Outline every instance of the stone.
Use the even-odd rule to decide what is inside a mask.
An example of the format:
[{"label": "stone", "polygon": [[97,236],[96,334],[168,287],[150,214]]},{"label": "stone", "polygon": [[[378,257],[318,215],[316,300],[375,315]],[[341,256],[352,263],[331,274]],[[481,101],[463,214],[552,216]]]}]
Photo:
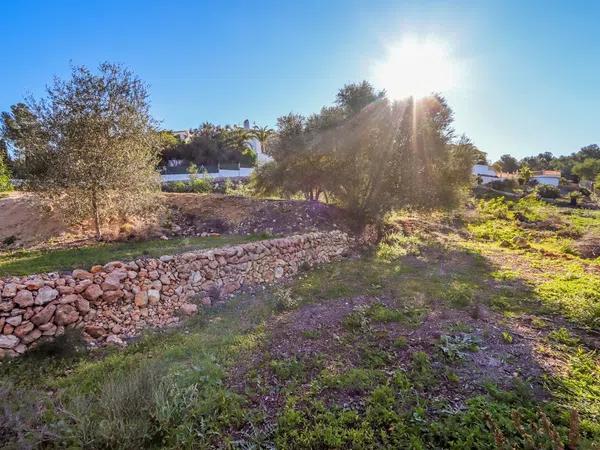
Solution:
[{"label": "stone", "polygon": [[95,338],[100,338],[106,335],[106,331],[103,327],[95,325],[91,325],[86,327],[85,327],[84,331],[92,337]]},{"label": "stone", "polygon": [[104,291],[102,298],[105,302],[109,303],[113,303],[124,296],[124,291],[120,289],[116,290],[108,291]]},{"label": "stone", "polygon": [[111,330],[113,334],[120,334],[122,331],[122,327],[120,325],[116,324],[112,327],[112,329]]},{"label": "stone", "polygon": [[94,283],[93,282],[92,280],[87,279],[79,282],[74,288],[74,292],[79,294],[83,292],[90,286]]},{"label": "stone", "polygon": [[76,296],[78,297],[75,302],[75,305],[79,312],[84,315],[88,313],[90,310],[90,304],[87,300],[80,296]]},{"label": "stone", "polygon": [[54,324],[50,322],[50,323],[44,325],[45,329],[42,329],[42,327],[38,328],[42,331],[42,335],[47,336],[53,336],[56,334],[57,330],[57,326]]},{"label": "stone", "polygon": [[108,291],[117,290],[121,288],[121,284],[120,279],[112,274],[111,274],[102,282],[101,287],[103,291]]},{"label": "stone", "polygon": [[106,344],[111,345],[124,346],[125,344],[125,342],[117,336],[113,334],[111,335],[109,335],[106,339]]},{"label": "stone", "polygon": [[89,280],[93,280],[94,274],[85,270],[79,269],[75,269],[72,273],[73,278],[77,279],[78,280],[85,280],[85,279]]},{"label": "stone", "polygon": [[284,271],[283,267],[279,266],[275,268],[275,273],[274,271],[275,278],[279,279],[279,278],[283,277],[284,273]]},{"label": "stone", "polygon": [[22,320],[22,316],[20,315],[12,317],[6,319],[6,323],[7,323],[15,327],[17,327],[21,324]]},{"label": "stone", "polygon": [[79,319],[79,314],[76,308],[68,304],[64,305],[61,305],[57,307],[55,314],[54,322],[59,326],[65,326],[75,322]]},{"label": "stone", "polygon": [[34,329],[32,332],[25,336],[21,340],[23,344],[28,345],[40,338],[42,336],[42,332],[38,329]]},{"label": "stone", "polygon": [[3,301],[5,302],[0,302],[0,312],[5,312],[7,313],[11,311],[14,307],[14,303],[11,301]]},{"label": "stone", "polygon": [[2,332],[5,335],[9,335],[13,334],[14,328],[13,326],[9,324],[5,324],[3,329]]},{"label": "stone", "polygon": [[160,292],[155,289],[151,289],[147,291],[148,304],[153,305],[157,305],[160,301]]},{"label": "stone", "polygon": [[39,326],[50,321],[56,309],[55,305],[50,304],[45,307],[31,318],[31,322],[36,325]]},{"label": "stone", "polygon": [[205,306],[210,306],[212,305],[212,301],[210,297],[204,297],[201,299],[201,303]]},{"label": "stone", "polygon": [[23,322],[18,326],[16,327],[13,334],[16,336],[20,338],[26,335],[31,332],[34,328],[34,324],[30,322]]},{"label": "stone", "polygon": [[33,295],[31,291],[27,290],[20,290],[13,299],[14,302],[22,308],[26,308],[32,306],[34,303]]},{"label": "stone", "polygon": [[83,293],[83,297],[90,301],[94,302],[95,301],[102,296],[103,292],[101,288],[101,287],[96,284],[92,284],[87,287]]},{"label": "stone", "polygon": [[188,316],[192,316],[198,313],[198,306],[195,304],[189,303],[185,303],[181,305],[180,309],[182,313]]},{"label": "stone", "polygon": [[59,303],[62,304],[72,304],[76,302],[80,299],[83,298],[78,294],[68,294],[59,299]]},{"label": "stone", "polygon": [[11,298],[15,296],[17,292],[17,284],[15,283],[6,283],[1,293],[2,297]]},{"label": "stone", "polygon": [[103,271],[103,266],[101,265],[95,265],[91,267],[90,272],[93,274],[95,274]]},{"label": "stone", "polygon": [[21,343],[15,347],[14,348],[13,350],[18,354],[23,354],[26,352],[27,348],[27,347],[25,344]]},{"label": "stone", "polygon": [[73,294],[75,290],[74,287],[70,286],[57,286],[57,288],[56,288],[59,292],[60,295],[66,295]]},{"label": "stone", "polygon": [[35,305],[45,305],[55,299],[59,295],[58,291],[48,286],[45,286],[38,290],[38,293],[35,299]]},{"label": "stone", "polygon": [[40,278],[32,278],[34,279],[29,279],[25,281],[25,287],[29,290],[37,290],[43,287],[45,284],[44,280]]},{"label": "stone", "polygon": [[134,302],[136,306],[141,307],[145,307],[148,303],[148,295],[147,291],[140,291],[135,295]]},{"label": "stone", "polygon": [[19,344],[20,341],[18,337],[11,335],[0,335],[0,348],[7,349],[11,349],[15,347]]},{"label": "stone", "polygon": [[56,326],[54,323],[50,322],[47,323],[42,325],[41,324],[38,328],[42,331],[44,332],[52,329],[56,330]]}]

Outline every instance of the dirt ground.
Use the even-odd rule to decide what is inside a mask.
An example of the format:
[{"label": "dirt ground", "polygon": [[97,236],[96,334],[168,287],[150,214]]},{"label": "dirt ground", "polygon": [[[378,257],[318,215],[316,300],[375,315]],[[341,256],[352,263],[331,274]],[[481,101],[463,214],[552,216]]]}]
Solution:
[{"label": "dirt ground", "polygon": [[[343,212],[335,207],[321,203],[292,200],[268,200],[228,196],[217,194],[166,193],[163,199],[167,211],[159,222],[150,224],[133,223],[125,227],[115,224],[104,229],[105,239],[110,241],[155,238],[165,235],[170,237],[183,236],[200,236],[206,233],[231,234],[247,234],[268,233],[279,235],[316,230],[347,229]],[[15,192],[4,198],[0,198],[0,251],[6,250],[81,246],[94,242],[93,232],[89,226],[70,227],[58,213],[42,209],[36,204],[34,195],[21,192]]]}]

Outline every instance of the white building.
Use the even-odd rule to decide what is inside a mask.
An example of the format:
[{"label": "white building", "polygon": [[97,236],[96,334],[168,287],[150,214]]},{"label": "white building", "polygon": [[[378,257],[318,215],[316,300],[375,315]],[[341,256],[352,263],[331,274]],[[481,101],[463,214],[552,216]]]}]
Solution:
[{"label": "white building", "polygon": [[497,172],[494,169],[487,165],[480,164],[476,164],[473,166],[472,173],[473,175],[482,179],[482,184],[486,184],[499,179]]},{"label": "white building", "polygon": [[[482,179],[482,184],[487,184],[494,181],[499,181],[518,178],[518,173],[508,173],[498,172],[490,166],[481,164],[473,165],[472,174]],[[561,175],[561,171],[542,170],[544,171],[534,171],[530,180],[536,180],[539,184],[550,185],[557,187],[559,186]]]}]

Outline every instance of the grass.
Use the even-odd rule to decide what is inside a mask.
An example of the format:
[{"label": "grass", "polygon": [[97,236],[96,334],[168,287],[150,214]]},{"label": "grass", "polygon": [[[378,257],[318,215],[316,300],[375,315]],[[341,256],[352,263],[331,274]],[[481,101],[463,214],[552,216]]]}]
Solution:
[{"label": "grass", "polygon": [[80,248],[60,249],[45,251],[17,251],[6,253],[0,253],[0,276],[19,275],[57,271],[64,271],[76,268],[88,268],[95,264],[102,264],[117,260],[132,260],[139,257],[146,256],[153,257],[195,250],[236,244],[263,239],[263,236],[255,235],[248,236],[228,235],[204,237],[176,238],[166,240],[158,239],[154,240],[108,243],[103,243]]},{"label": "grass", "polygon": [[[600,360],[596,350],[586,344],[585,327],[594,326],[595,276],[589,274],[590,263],[571,255],[545,256],[533,244],[545,247],[545,234],[522,229],[511,215],[516,210],[497,206],[507,218],[477,217],[479,225],[500,220],[526,234],[531,248],[504,247],[495,239],[466,240],[458,235],[448,236],[450,243],[428,242],[421,234],[417,251],[405,252],[407,240],[395,237],[382,244],[386,250],[308,270],[287,285],[238,295],[222,305],[205,310],[178,329],[150,331],[124,349],[102,349],[86,353],[64,341],[65,350],[48,357],[48,352],[33,352],[20,359],[0,363],[0,396],[4,401],[0,419],[0,446],[59,448],[361,448],[570,448],[592,449],[600,445]],[[550,370],[526,379],[509,373],[547,357]],[[513,206],[533,218],[548,218],[553,210],[535,211],[536,205]],[[498,379],[480,369],[502,363],[514,369]],[[342,308],[337,324],[331,315],[319,322],[313,311],[331,310]],[[308,309],[316,323],[298,331],[298,317]],[[535,343],[521,336],[530,316]],[[481,320],[476,312],[478,305],[485,309]],[[503,346],[500,359],[492,346]],[[518,356],[525,345],[529,353]]]}]

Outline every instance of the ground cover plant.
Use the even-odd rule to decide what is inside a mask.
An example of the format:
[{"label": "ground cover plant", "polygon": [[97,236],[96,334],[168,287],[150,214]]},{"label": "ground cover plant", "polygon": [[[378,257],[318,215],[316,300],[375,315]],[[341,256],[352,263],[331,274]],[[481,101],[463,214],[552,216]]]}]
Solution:
[{"label": "ground cover plant", "polygon": [[[600,370],[594,309],[599,305],[593,291],[570,287],[570,282],[594,283],[597,262],[561,250],[540,230],[526,227],[557,215],[563,219],[561,227],[586,229],[598,226],[595,218],[577,213],[569,215],[537,204],[510,205],[505,220],[486,213],[487,204],[465,213],[463,223],[454,218],[398,213],[389,219],[390,238],[368,254],[307,271],[285,285],[243,293],[185,323],[181,328],[150,332],[124,349],[82,350],[74,337],[62,340],[58,350],[44,349],[0,365],[2,408],[0,438],[7,447],[170,448],[598,448],[600,437]],[[478,237],[477,230],[489,221],[497,221],[523,235],[529,245],[503,245],[502,238]],[[530,219],[527,223],[518,219],[517,211]]]}]

